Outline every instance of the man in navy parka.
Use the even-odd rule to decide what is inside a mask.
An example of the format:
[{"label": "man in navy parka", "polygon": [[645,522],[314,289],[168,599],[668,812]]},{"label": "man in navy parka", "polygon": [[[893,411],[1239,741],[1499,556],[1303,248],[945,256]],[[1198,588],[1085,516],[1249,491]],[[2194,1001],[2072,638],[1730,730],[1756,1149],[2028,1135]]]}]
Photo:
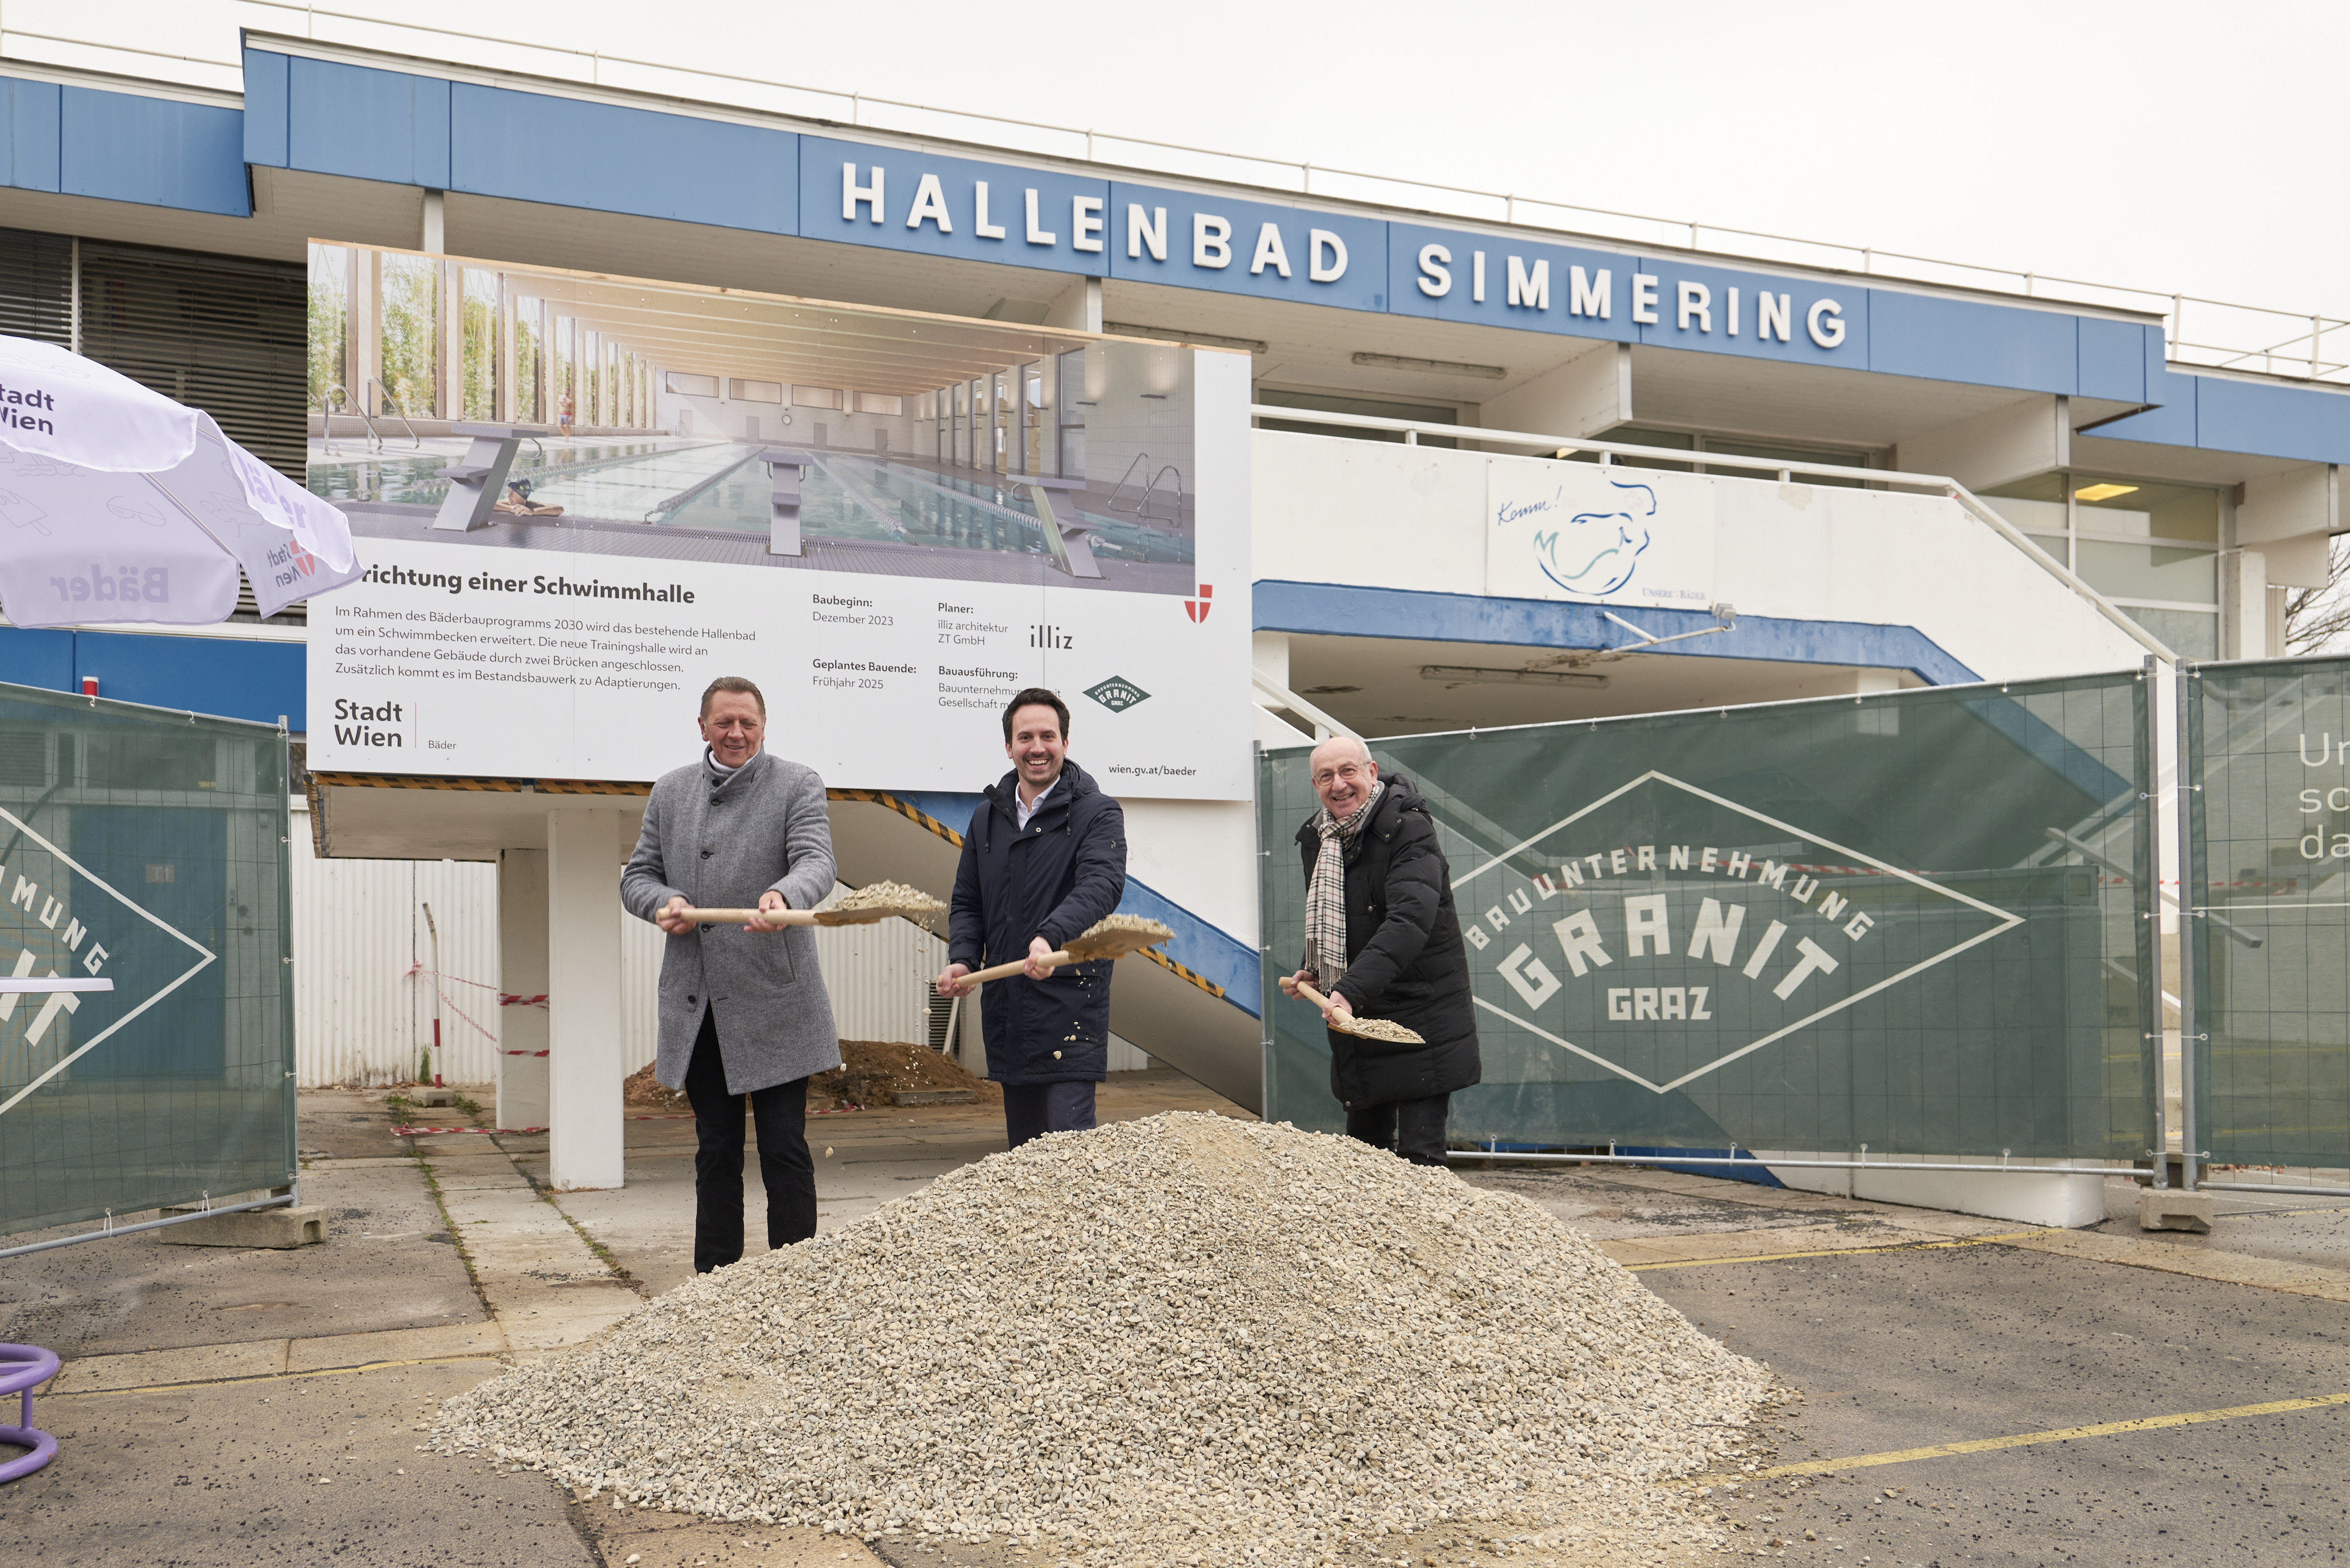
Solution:
[{"label": "man in navy parka", "polygon": [[1089,1129],[1096,1125],[1095,1087],[1106,1075],[1111,960],[1046,968],[1040,960],[1117,909],[1123,891],[1127,851],[1122,810],[1080,767],[1066,759],[1070,712],[1057,694],[1030,688],[1016,694],[1003,713],[1005,750],[1014,767],[985,793],[967,828],[951,906],[949,964],[937,981],[941,995],[969,994],[960,978],[988,965],[1024,960],[1025,973],[986,983],[981,1010],[989,1077],[1003,1085],[1009,1147],[1049,1132]]}]

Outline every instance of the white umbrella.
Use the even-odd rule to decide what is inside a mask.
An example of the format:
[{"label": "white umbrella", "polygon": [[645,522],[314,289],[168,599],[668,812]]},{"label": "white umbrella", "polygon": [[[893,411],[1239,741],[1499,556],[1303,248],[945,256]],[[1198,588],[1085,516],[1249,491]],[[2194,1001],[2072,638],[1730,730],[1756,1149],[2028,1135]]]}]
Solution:
[{"label": "white umbrella", "polygon": [[204,624],[224,621],[234,611],[241,567],[263,617],[357,578],[361,573],[344,515],[226,439],[213,419],[57,346],[0,335],[0,610],[19,628],[107,622]]}]

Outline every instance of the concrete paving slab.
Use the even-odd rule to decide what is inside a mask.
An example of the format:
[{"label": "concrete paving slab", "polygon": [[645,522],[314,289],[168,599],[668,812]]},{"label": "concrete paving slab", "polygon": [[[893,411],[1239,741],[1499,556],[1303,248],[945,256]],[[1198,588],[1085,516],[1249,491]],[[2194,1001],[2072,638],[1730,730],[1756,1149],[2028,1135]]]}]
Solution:
[{"label": "concrete paving slab", "polygon": [[390,1134],[391,1121],[385,1107],[383,1091],[305,1090],[297,1097],[296,1148],[304,1158],[342,1158],[389,1156],[402,1152]]},{"label": "concrete paving slab", "polygon": [[292,1340],[286,1349],[286,1371],[296,1372],[359,1366],[374,1363],[499,1354],[507,1348],[504,1335],[495,1322]]},{"label": "concrete paving slab", "polygon": [[1905,1247],[1945,1246],[1970,1241],[1970,1238],[1950,1238],[1935,1232],[1887,1225],[1859,1231],[1844,1225],[1787,1227],[1646,1240],[1603,1240],[1599,1244],[1604,1252],[1630,1267],[1739,1259],[1826,1254]]},{"label": "concrete paving slab", "polygon": [[599,1312],[552,1313],[535,1307],[525,1307],[504,1320],[509,1343],[517,1350],[533,1349],[548,1350],[566,1349],[586,1343],[605,1329],[627,1317],[639,1303],[633,1301],[628,1309]]},{"label": "concrete paving slab", "polygon": [[599,1499],[580,1504],[576,1513],[605,1564],[639,1568],[877,1568],[886,1561],[859,1541],[806,1528],[751,1527],[645,1510],[614,1509]]},{"label": "concrete paving slab", "polygon": [[[2340,1269],[2350,1269],[2350,1200],[2329,1195],[2305,1197],[2206,1191],[2215,1215],[2210,1234],[2166,1233],[2154,1240],[2191,1250],[2210,1250]],[[2107,1220],[2095,1229],[2102,1234],[2139,1236],[2138,1211],[2144,1189],[2133,1182],[2116,1181],[2106,1185]]]},{"label": "concrete paving slab", "polygon": [[411,1166],[306,1172],[302,1196],[329,1210],[332,1218],[328,1242],[289,1251],[171,1247],[154,1231],[107,1239],[12,1259],[0,1277],[0,1339],[43,1345],[68,1356],[480,1321],[483,1310],[421,1174]]},{"label": "concrete paving slab", "polygon": [[286,1371],[290,1340],[268,1339],[251,1342],[86,1356],[65,1361],[48,1390],[51,1394],[78,1393],[276,1375]]},{"label": "concrete paving slab", "polygon": [[220,1386],[48,1399],[40,1407],[45,1426],[60,1438],[59,1462],[5,1489],[7,1556],[58,1568],[250,1568],[254,1563],[363,1563],[374,1568],[601,1568],[571,1521],[569,1498],[544,1478],[488,1464],[417,1453],[419,1418],[445,1398],[501,1369],[488,1359]]},{"label": "concrete paving slab", "polygon": [[301,1339],[257,1341],[246,1344],[84,1357],[66,1364],[49,1391],[79,1393],[275,1376],[378,1363],[437,1359],[499,1354],[506,1348],[504,1335],[494,1323]]},{"label": "concrete paving slab", "polygon": [[2226,1251],[2215,1246],[2178,1246],[2170,1235],[2137,1237],[2095,1232],[2047,1231],[2014,1244],[2030,1249],[2110,1263],[2315,1297],[2325,1301],[2350,1303],[2350,1272],[2309,1262],[2282,1261]]}]

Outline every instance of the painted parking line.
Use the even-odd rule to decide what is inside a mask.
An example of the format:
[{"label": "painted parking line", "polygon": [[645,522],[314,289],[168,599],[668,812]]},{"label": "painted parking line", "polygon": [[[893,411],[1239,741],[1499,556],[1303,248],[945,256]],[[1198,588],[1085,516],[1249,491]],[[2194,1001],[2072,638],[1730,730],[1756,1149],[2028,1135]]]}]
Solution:
[{"label": "painted parking line", "polygon": [[2282,1400],[2202,1411],[2154,1417],[1795,1463],[1736,1475],[1691,1478],[1692,1481],[1752,1480],[1834,1472],[2091,1438],[2136,1433],[2240,1418],[2350,1405],[2350,1391],[2324,1396]]},{"label": "painted parking line", "polygon": [[2010,1241],[2039,1234],[2035,1231],[2022,1231],[1931,1241],[1893,1243],[1872,1246],[1722,1257],[1622,1265],[1628,1272],[1815,1258],[1947,1250]]}]

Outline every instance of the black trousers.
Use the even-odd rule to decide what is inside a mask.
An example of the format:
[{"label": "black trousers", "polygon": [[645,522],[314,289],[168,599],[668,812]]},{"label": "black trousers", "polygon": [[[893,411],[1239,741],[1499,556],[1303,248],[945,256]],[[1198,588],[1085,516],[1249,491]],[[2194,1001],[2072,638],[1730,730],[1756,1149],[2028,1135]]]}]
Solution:
[{"label": "black trousers", "polygon": [[1008,1148],[1015,1148],[1032,1139],[1050,1132],[1089,1130],[1096,1127],[1096,1084],[1090,1081],[1066,1081],[1044,1084],[1003,1085]]},{"label": "black trousers", "polygon": [[728,1094],[714,1018],[706,1008],[683,1085],[696,1120],[694,1263],[699,1273],[737,1262],[744,1251],[743,1171],[745,1137],[745,1101],[755,1126],[760,1168],[767,1201],[767,1243],[774,1250],[815,1236],[817,1225],[813,1159],[805,1134],[806,1078],[739,1095]]},{"label": "black trousers", "polygon": [[1350,1109],[1347,1112],[1346,1133],[1349,1137],[1395,1153],[1415,1164],[1446,1167],[1445,1142],[1450,1095],[1438,1096]]}]

